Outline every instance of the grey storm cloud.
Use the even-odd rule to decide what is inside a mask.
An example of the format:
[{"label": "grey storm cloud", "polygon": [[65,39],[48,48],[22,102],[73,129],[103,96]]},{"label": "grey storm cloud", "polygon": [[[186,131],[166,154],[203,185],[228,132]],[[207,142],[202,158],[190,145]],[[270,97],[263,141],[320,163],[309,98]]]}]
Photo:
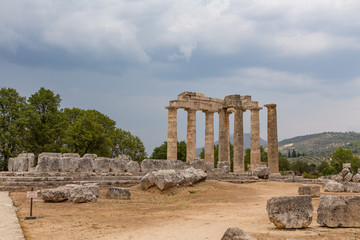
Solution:
[{"label": "grey storm cloud", "polygon": [[[360,114],[356,113],[345,119],[338,116],[349,114],[360,99],[358,95],[360,88],[360,14],[360,2],[353,0],[290,1],[286,0],[271,1],[267,0],[180,0],[171,1],[155,0],[85,0],[81,1],[31,0],[0,1],[0,87],[15,87],[28,96],[43,85],[61,94],[66,107],[78,107],[97,108],[115,119],[121,127],[131,130],[144,139],[148,151],[165,140],[167,119],[164,106],[179,93],[186,90],[203,92],[207,95],[220,98],[233,93],[248,94],[263,103],[276,102],[279,106],[279,138],[321,131],[332,130],[336,131],[359,130],[356,119]],[[140,123],[141,118],[149,118],[149,127]],[[305,112],[314,117],[308,118],[299,114]],[[300,119],[298,126],[295,130],[292,125]],[[335,108],[339,115],[333,115]],[[185,128],[179,123],[179,129]]]}]

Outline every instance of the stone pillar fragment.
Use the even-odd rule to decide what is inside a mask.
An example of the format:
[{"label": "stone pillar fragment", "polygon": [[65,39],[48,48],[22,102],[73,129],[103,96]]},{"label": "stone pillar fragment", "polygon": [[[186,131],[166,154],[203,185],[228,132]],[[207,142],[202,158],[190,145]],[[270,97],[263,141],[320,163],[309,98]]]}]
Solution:
[{"label": "stone pillar fragment", "polygon": [[260,143],[260,128],[259,115],[259,111],[263,108],[257,107],[255,107],[251,109],[251,148],[250,161],[251,171],[252,171],[261,166],[261,162]]},{"label": "stone pillar fragment", "polygon": [[214,113],[213,112],[205,111],[205,161],[210,163],[214,163],[214,115],[213,117]]},{"label": "stone pillar fragment", "polygon": [[193,162],[196,156],[196,110],[190,109],[184,109],[188,112],[187,125],[187,149],[186,162],[190,163]]},{"label": "stone pillar fragment", "polygon": [[168,128],[167,147],[167,160],[177,160],[177,108],[171,107],[167,107],[168,111]]},{"label": "stone pillar fragment", "polygon": [[268,108],[268,115],[267,128],[268,160],[268,166],[270,169],[271,173],[278,173],[279,171],[278,149],[278,145],[277,126],[277,119],[276,104],[266,104],[268,105],[263,105]]},{"label": "stone pillar fragment", "polygon": [[227,109],[225,108],[221,108],[223,109],[219,110],[219,141],[218,160],[219,162],[224,161],[228,161],[229,155],[229,149],[228,151],[229,145],[229,139],[227,139],[227,133],[228,129],[227,125],[229,124],[228,117]]},{"label": "stone pillar fragment", "polygon": [[234,172],[244,172],[244,146],[243,125],[243,114],[244,110],[241,108],[237,108],[235,109],[234,122],[234,147],[233,149],[234,153],[234,157],[233,166]]}]

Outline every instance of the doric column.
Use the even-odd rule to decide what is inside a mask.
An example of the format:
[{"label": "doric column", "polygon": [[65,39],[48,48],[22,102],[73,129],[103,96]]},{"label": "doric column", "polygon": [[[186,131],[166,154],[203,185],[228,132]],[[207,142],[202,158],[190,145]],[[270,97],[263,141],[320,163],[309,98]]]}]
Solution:
[{"label": "doric column", "polygon": [[196,110],[190,109],[184,109],[188,112],[187,125],[187,149],[186,162],[190,163],[193,162],[196,156]]},{"label": "doric column", "polygon": [[276,104],[266,104],[268,105],[263,105],[268,108],[267,132],[268,158],[268,166],[270,169],[271,173],[278,173],[279,171],[278,151],[278,147],[277,126],[277,117]]},{"label": "doric column", "polygon": [[166,107],[168,110],[168,127],[167,146],[167,160],[176,160],[177,158],[177,108],[171,107]]},{"label": "doric column", "polygon": [[226,148],[228,153],[227,154],[227,159],[226,161],[230,163],[231,159],[230,161],[231,156],[230,151],[230,130],[229,121],[229,117],[231,113],[227,111],[226,114],[226,119],[225,117],[226,123],[225,121],[226,133],[226,141],[225,148]]},{"label": "doric column", "polygon": [[260,130],[259,113],[260,107],[255,107],[251,109],[251,148],[250,161],[251,171],[252,171],[256,168],[261,166],[261,162],[260,143]]},{"label": "doric column", "polygon": [[207,162],[214,163],[214,118],[214,114],[213,112],[205,111],[205,161]]},{"label": "doric column", "polygon": [[228,157],[229,153],[228,149],[229,147],[229,140],[227,137],[227,133],[228,129],[227,125],[229,125],[227,109],[225,108],[223,108],[219,110],[219,137],[218,156],[218,161],[228,161],[229,155]]},{"label": "doric column", "polygon": [[237,108],[235,109],[234,122],[234,149],[233,147],[234,155],[234,159],[233,164],[234,168],[234,172],[244,172],[244,146],[243,125],[243,114],[244,110],[241,108]]}]

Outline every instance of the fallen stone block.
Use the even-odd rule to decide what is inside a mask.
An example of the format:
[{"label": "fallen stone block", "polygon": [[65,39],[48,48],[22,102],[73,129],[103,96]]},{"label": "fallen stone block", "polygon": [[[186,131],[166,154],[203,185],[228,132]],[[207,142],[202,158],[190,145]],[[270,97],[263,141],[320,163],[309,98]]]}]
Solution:
[{"label": "fallen stone block", "polygon": [[114,187],[110,187],[109,189],[108,187],[107,198],[116,199],[126,199],[126,200],[131,198],[131,194],[130,189],[126,188]]},{"label": "fallen stone block", "polygon": [[78,185],[80,186],[70,188],[68,191],[68,200],[73,202],[76,203],[97,202],[97,198],[96,196],[89,188],[89,187]]},{"label": "fallen stone block", "polygon": [[322,196],[320,198],[319,206],[317,210],[318,215],[317,220],[317,224],[318,222],[321,226],[334,227],[360,227],[360,196],[355,196],[328,195]]},{"label": "fallen stone block", "polygon": [[360,174],[358,173],[354,175],[352,179],[352,183],[353,182],[357,183],[360,182]]},{"label": "fallen stone block", "polygon": [[344,182],[350,182],[352,180],[353,176],[353,174],[349,172],[349,173],[346,174],[343,179]]},{"label": "fallen stone block", "polygon": [[154,175],[151,173],[147,173],[141,180],[141,185],[144,190],[146,190],[150,188],[155,185],[154,182]]},{"label": "fallen stone block", "polygon": [[329,181],[325,184],[324,189],[324,191],[327,192],[344,192],[344,188],[343,184],[340,183],[335,181]]},{"label": "fallen stone block", "polygon": [[313,208],[311,200],[311,196],[282,196],[280,197],[274,197],[268,200],[266,209],[268,213],[269,219],[277,228],[282,229],[301,228],[305,228],[311,224],[312,220]]},{"label": "fallen stone block", "polygon": [[298,188],[298,191],[299,195],[309,195],[313,198],[321,196],[320,195],[320,186],[313,186],[304,184]]},{"label": "fallen stone block", "polygon": [[359,193],[360,191],[360,185],[359,183],[349,182],[345,182],[343,183],[344,191],[345,192],[350,192]]},{"label": "fallen stone block", "polygon": [[230,172],[230,162],[224,161],[219,161],[221,162],[218,162],[217,169],[216,173],[217,172],[221,174],[225,174]]},{"label": "fallen stone block", "polygon": [[232,227],[234,228],[228,228],[221,239],[222,240],[256,240],[256,238],[254,238],[249,235],[244,231],[236,227]]},{"label": "fallen stone block", "polygon": [[155,185],[161,190],[161,191],[175,186],[184,181],[184,177],[178,174],[177,174],[175,170],[161,170],[153,172],[154,178],[153,180]]},{"label": "fallen stone block", "polygon": [[40,194],[42,198],[45,202],[62,202],[68,200],[68,188],[63,186],[64,187],[60,187],[51,189],[45,189],[41,190],[41,194]]},{"label": "fallen stone block", "polygon": [[263,179],[267,179],[270,174],[270,168],[266,167],[260,167],[256,168],[253,172],[253,175]]}]

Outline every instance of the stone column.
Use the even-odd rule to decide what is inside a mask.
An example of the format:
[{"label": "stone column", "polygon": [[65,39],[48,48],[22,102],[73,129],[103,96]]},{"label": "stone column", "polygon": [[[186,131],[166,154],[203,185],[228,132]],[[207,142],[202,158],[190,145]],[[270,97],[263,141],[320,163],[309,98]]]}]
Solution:
[{"label": "stone column", "polygon": [[261,162],[260,143],[260,128],[259,115],[259,111],[263,108],[257,107],[255,107],[251,109],[251,148],[250,161],[251,171],[252,171],[256,168],[261,166]]},{"label": "stone column", "polygon": [[167,160],[176,160],[177,158],[177,108],[171,107],[166,107],[168,110],[168,127],[167,146]]},{"label": "stone column", "polygon": [[218,157],[218,161],[228,161],[229,155],[228,149],[229,147],[229,139],[227,139],[227,126],[229,122],[228,119],[227,109],[225,108],[223,108],[219,110],[219,140]]},{"label": "stone column", "polygon": [[277,117],[276,104],[266,104],[268,105],[263,105],[268,108],[267,132],[268,158],[268,166],[270,169],[271,173],[278,173],[279,171],[278,150],[278,146],[277,125]]},{"label": "stone column", "polygon": [[226,141],[225,148],[226,148],[228,153],[227,154],[227,159],[226,161],[230,163],[231,162],[230,159],[231,158],[230,153],[230,130],[229,121],[229,117],[231,113],[232,112],[226,112],[226,118],[225,116],[226,123],[225,121],[226,133]]},{"label": "stone column", "polygon": [[196,156],[196,110],[190,109],[184,109],[188,112],[187,125],[187,149],[186,162],[190,163],[193,162]]},{"label": "stone column", "polygon": [[233,165],[234,172],[244,172],[244,146],[243,125],[243,114],[244,110],[241,108],[237,108],[235,109],[234,122],[234,146],[233,150],[234,152],[234,158]]},{"label": "stone column", "polygon": [[205,111],[205,161],[210,163],[214,163],[214,114],[213,112]]}]

